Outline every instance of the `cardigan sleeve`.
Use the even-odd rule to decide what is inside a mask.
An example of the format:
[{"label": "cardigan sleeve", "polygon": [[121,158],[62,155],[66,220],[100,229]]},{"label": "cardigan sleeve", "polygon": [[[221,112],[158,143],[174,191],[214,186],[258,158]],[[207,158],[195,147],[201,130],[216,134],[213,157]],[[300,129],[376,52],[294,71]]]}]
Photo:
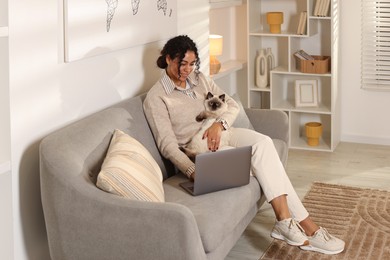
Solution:
[{"label": "cardigan sleeve", "polygon": [[179,149],[179,145],[172,127],[169,116],[168,110],[164,101],[161,96],[156,93],[153,90],[149,91],[143,103],[145,115],[149,124],[153,134],[158,147],[161,153],[165,158],[170,160],[181,172],[189,176],[193,171],[194,167],[194,163],[190,160],[186,154]]}]

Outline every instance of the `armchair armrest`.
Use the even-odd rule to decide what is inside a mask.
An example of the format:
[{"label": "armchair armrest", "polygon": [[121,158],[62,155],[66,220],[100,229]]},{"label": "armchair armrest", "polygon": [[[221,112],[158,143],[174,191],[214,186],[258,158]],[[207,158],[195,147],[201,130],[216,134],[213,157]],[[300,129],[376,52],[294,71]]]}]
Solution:
[{"label": "armchair armrest", "polygon": [[289,140],[288,129],[289,129],[288,116],[283,112],[278,110],[260,109],[249,108],[245,108],[245,111],[249,119],[255,130],[272,138],[273,139],[279,139],[285,141],[287,145]]},{"label": "armchair armrest", "polygon": [[206,259],[195,218],[189,209],[181,205],[172,203],[162,203],[128,200],[102,191],[80,176],[69,176],[53,174],[53,168],[48,163],[41,163],[41,193],[50,251],[51,259],[163,259]]}]

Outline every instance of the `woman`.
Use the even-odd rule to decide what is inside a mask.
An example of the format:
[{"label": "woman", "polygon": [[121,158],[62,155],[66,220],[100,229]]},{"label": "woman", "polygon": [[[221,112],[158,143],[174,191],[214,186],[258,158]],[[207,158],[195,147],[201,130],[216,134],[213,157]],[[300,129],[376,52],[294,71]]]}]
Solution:
[{"label": "woman", "polygon": [[[170,160],[182,172],[186,174],[189,178],[193,179],[195,174],[195,165],[179,148],[189,142],[191,138],[201,128],[201,123],[194,121],[195,117],[204,109],[203,101],[208,92],[219,95],[224,92],[209,78],[204,76],[199,70],[200,61],[196,44],[187,36],[182,35],[172,38],[165,44],[157,61],[157,66],[163,70],[160,80],[150,89],[144,102],[144,110],[160,151],[164,157]],[[298,246],[302,249],[320,252],[326,254],[337,254],[344,250],[345,242],[329,234],[324,228],[320,227],[313,222],[300,200],[286,174],[272,141],[269,137],[248,129],[232,128],[230,145],[236,147],[251,145],[253,150],[252,161],[252,171],[258,181],[268,201],[272,206],[277,220],[271,234],[274,238],[284,240],[290,245]],[[229,109],[206,130],[203,136],[207,141],[208,148],[212,151],[218,150],[221,133],[232,125],[239,111],[237,103],[225,93]]]}]

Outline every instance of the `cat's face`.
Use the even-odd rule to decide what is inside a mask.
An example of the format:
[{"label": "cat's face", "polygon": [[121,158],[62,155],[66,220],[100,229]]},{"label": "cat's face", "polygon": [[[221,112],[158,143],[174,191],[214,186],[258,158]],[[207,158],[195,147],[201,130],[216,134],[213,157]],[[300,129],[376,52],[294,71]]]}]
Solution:
[{"label": "cat's face", "polygon": [[223,112],[227,109],[227,105],[225,101],[225,94],[223,94],[219,96],[214,95],[210,92],[208,92],[205,102],[205,107],[207,111],[216,112]]}]

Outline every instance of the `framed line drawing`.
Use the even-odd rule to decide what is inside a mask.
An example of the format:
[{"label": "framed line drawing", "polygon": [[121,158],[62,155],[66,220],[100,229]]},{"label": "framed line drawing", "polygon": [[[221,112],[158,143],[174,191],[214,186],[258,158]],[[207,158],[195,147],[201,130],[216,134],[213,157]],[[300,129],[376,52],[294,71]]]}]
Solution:
[{"label": "framed line drawing", "polygon": [[117,0],[64,0],[63,14],[64,36],[64,56],[65,62],[69,62],[85,58],[149,43],[168,39],[177,35],[177,0],[133,0],[129,1]]},{"label": "framed line drawing", "polygon": [[318,106],[318,89],[317,80],[296,80],[295,83],[295,106],[298,107],[314,107]]}]

